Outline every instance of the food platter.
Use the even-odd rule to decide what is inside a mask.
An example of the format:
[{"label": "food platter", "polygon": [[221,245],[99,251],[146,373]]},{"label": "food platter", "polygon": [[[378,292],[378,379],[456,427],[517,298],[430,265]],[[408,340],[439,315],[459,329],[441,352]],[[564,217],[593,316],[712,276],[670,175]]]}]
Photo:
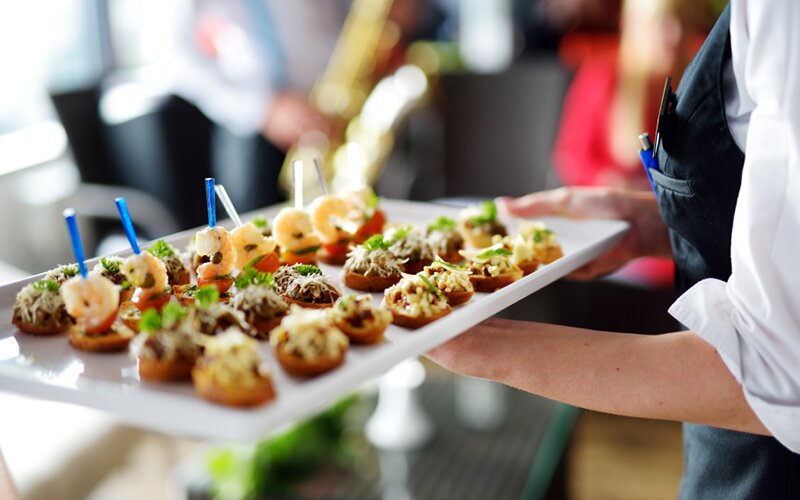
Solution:
[{"label": "food platter", "polygon": [[[106,411],[131,425],[180,436],[229,440],[253,440],[268,434],[296,420],[310,415],[405,359],[420,355],[562,277],[598,256],[621,238],[627,229],[627,224],[620,221],[546,218],[545,223],[557,236],[564,250],[565,256],[507,287],[490,294],[478,293],[466,304],[455,307],[452,313],[424,327],[414,331],[390,325],[383,343],[372,346],[350,345],[345,363],[337,369],[313,379],[300,379],[289,376],[278,366],[268,342],[262,342],[261,350],[272,370],[277,398],[266,405],[252,409],[237,409],[218,406],[196,396],[190,383],[154,383],[140,380],[135,361],[127,353],[105,354],[77,351],[70,346],[64,335],[53,337],[35,337],[18,332],[10,322],[16,293],[26,284],[41,277],[35,276],[0,287],[0,317],[4,318],[0,330],[0,389],[33,397],[70,403]],[[394,200],[382,200],[382,206],[391,223],[406,223],[424,226],[439,214],[456,218],[458,209],[446,206]],[[322,270],[343,293],[354,293],[342,285],[342,267],[321,264]],[[190,230],[163,238],[178,248],[184,248],[194,233]],[[277,207],[244,215],[275,215]],[[372,294],[376,303],[382,300],[382,294]],[[233,227],[228,220],[221,225]]]}]

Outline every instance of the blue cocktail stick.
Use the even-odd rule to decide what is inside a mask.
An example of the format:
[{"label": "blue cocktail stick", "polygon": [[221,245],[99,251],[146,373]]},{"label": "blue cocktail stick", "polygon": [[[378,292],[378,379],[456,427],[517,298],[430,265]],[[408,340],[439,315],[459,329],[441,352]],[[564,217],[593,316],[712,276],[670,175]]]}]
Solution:
[{"label": "blue cocktail stick", "polygon": [[75,257],[82,277],[87,278],[87,269],[84,260],[84,254],[79,230],[77,224],[75,210],[70,207],[63,212],[67,225],[71,240],[73,252]]},{"label": "blue cocktail stick", "polygon": [[128,210],[125,198],[120,197],[115,199],[115,201],[122,223],[126,235],[133,251],[136,255],[141,254],[132,220]]},{"label": "blue cocktail stick", "polygon": [[214,228],[216,225],[215,192],[215,180],[213,177],[205,178],[207,203],[208,217],[209,227]]}]

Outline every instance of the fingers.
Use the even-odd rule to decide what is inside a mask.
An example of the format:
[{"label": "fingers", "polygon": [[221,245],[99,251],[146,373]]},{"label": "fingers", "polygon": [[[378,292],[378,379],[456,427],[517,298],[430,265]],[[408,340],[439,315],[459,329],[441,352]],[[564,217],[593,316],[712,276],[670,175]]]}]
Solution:
[{"label": "fingers", "polygon": [[568,215],[569,194],[566,189],[559,189],[539,192],[526,195],[518,198],[502,197],[496,200],[499,208],[512,216],[525,218],[549,215]]}]

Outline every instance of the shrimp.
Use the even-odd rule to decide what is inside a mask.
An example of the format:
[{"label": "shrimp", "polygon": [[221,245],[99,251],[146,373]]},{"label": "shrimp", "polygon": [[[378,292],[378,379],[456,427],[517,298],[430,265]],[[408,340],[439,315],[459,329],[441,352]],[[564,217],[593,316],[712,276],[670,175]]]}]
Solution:
[{"label": "shrimp", "polygon": [[198,255],[211,257],[211,261],[201,265],[197,269],[197,275],[206,278],[211,278],[229,275],[233,269],[236,256],[231,235],[226,229],[220,226],[208,227],[196,233],[196,240],[195,247]]},{"label": "shrimp", "polygon": [[119,292],[115,284],[105,277],[98,275],[89,275],[85,278],[77,276],[70,279],[61,286],[60,292],[68,314],[76,319],[81,327],[88,333],[95,333],[108,330],[116,315],[119,304]]},{"label": "shrimp", "polygon": [[319,246],[320,242],[318,237],[314,234],[311,220],[307,213],[301,210],[290,208],[284,208],[279,212],[274,221],[273,228],[273,236],[278,245],[288,251],[295,252]]},{"label": "shrimp", "polygon": [[259,229],[253,223],[247,223],[235,229],[231,232],[232,242],[236,252],[236,259],[235,264],[237,268],[242,269],[249,263],[258,258],[274,252],[276,245],[274,240],[268,237],[264,237]]},{"label": "shrimp", "polygon": [[157,292],[161,292],[168,288],[168,274],[164,263],[159,259],[148,252],[132,255],[125,259],[121,267],[121,270],[133,287],[140,288]]},{"label": "shrimp", "polygon": [[351,209],[363,213],[373,204],[374,204],[375,194],[373,190],[370,186],[365,186],[351,191],[345,195],[345,198],[349,204]]},{"label": "shrimp", "polygon": [[324,195],[315,199],[311,205],[309,210],[312,218],[314,227],[322,242],[328,244],[335,244],[350,239],[351,234],[342,228],[349,211],[349,206],[346,200],[342,197],[331,195]]}]

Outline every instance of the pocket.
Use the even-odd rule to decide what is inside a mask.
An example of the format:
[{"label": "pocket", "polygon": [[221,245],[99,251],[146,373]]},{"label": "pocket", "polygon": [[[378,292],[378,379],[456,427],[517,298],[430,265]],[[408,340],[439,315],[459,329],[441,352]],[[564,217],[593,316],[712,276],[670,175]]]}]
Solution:
[{"label": "pocket", "polygon": [[689,181],[683,179],[679,179],[668,175],[656,169],[650,168],[649,173],[654,183],[662,190],[667,190],[674,193],[686,196],[694,196],[694,191]]}]

